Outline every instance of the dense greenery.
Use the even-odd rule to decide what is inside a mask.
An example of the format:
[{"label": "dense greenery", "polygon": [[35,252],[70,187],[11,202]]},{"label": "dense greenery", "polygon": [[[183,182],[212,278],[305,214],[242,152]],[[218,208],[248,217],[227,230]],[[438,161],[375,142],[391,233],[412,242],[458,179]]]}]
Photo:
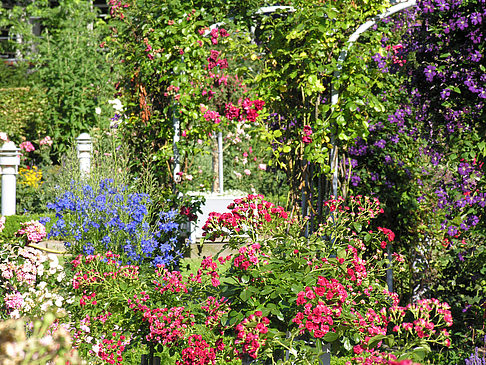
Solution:
[{"label": "dense greenery", "polygon": [[[149,192],[153,200],[146,220],[155,228],[159,211],[174,211],[191,218],[197,207],[180,193],[218,188],[216,134],[224,133],[225,188],[265,194],[286,207],[293,216],[308,216],[301,235],[311,236],[333,211],[322,203],[332,194],[378,197],[384,212],[369,228],[394,227],[393,249],[404,257],[407,265],[393,271],[393,287],[403,305],[434,297],[450,304],[455,323],[451,330],[452,347],[448,352],[428,356],[431,361],[453,363],[468,356],[475,346],[483,346],[486,286],[485,207],[485,131],[486,67],[484,23],[486,7],[484,0],[419,0],[416,7],[380,21],[351,45],[348,38],[360,25],[384,11],[390,4],[380,1],[297,1],[286,1],[273,14],[258,12],[259,7],[275,4],[263,0],[241,1],[110,1],[110,18],[97,19],[88,2],[65,0],[52,7],[44,0],[0,12],[0,25],[12,25],[11,32],[23,35],[23,43],[15,45],[23,58],[17,68],[3,67],[0,92],[0,130],[17,143],[32,141],[35,151],[24,145],[19,194],[22,210],[44,211],[47,196],[63,201],[54,191],[57,167],[48,172],[53,163],[63,163],[62,156],[79,132],[88,131],[102,144],[102,135],[115,135],[109,150],[96,147],[98,156],[121,156],[120,143],[128,147],[123,173],[135,180],[120,185]],[[30,27],[22,20],[29,16],[40,16],[42,38],[29,37]],[[351,225],[369,246],[361,224]],[[46,135],[52,136],[52,149],[41,142]],[[373,252],[365,251],[363,259],[373,259]],[[63,185],[68,192],[69,180],[64,175]],[[345,347],[359,343],[350,337]],[[91,193],[93,199],[110,199]],[[241,307],[251,301],[242,299]],[[110,170],[116,178],[119,170]]]}]

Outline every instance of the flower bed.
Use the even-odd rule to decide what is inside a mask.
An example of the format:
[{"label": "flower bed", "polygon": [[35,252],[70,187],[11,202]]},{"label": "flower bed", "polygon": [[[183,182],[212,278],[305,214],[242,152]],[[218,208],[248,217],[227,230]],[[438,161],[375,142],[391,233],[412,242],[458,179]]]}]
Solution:
[{"label": "flower bed", "polygon": [[[326,344],[330,344],[333,356],[353,355],[352,364],[407,364],[423,360],[428,352],[450,344],[447,328],[453,323],[449,306],[434,299],[420,301],[404,307],[399,305],[398,296],[384,289],[388,260],[384,250],[394,241],[393,231],[385,228],[372,230],[367,227],[382,211],[378,200],[364,197],[338,198],[325,202],[330,215],[315,234],[304,238],[300,232],[306,222],[267,201],[260,195],[249,195],[230,204],[228,213],[212,214],[204,227],[207,239],[224,238],[237,254],[204,258],[198,268],[191,270],[175,270],[160,264],[125,261],[123,255],[107,251],[91,254],[80,254],[69,260],[60,268],[54,256],[45,255],[27,246],[45,237],[43,226],[36,222],[27,223],[17,234],[17,240],[5,243],[3,247],[18,250],[19,255],[2,256],[2,265],[11,270],[3,270],[3,315],[7,317],[27,316],[38,318],[53,310],[65,316],[56,321],[65,325],[73,339],[73,346],[82,358],[96,358],[102,362],[112,364],[126,363],[135,349],[144,348],[150,354],[161,357],[169,364],[212,364],[255,360],[262,363],[287,359],[292,362],[316,360],[323,355]],[[397,269],[404,263],[399,254],[393,254],[393,264]],[[16,277],[15,285],[11,285],[12,274]],[[60,280],[69,285],[61,286],[56,284]]]}]

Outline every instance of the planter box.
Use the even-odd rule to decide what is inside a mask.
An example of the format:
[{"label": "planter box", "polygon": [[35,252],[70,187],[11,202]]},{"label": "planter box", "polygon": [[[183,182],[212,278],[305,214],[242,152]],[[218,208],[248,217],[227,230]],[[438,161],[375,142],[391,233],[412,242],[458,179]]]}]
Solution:
[{"label": "planter box", "polygon": [[188,195],[195,196],[200,196],[205,198],[205,203],[201,207],[202,213],[198,214],[197,221],[195,222],[191,222],[190,229],[190,239],[192,244],[198,243],[203,236],[203,232],[202,228],[206,222],[211,212],[217,212],[219,213],[230,212],[226,207],[236,199],[245,197],[248,193],[240,192],[230,192],[222,194],[216,193],[205,193],[189,192]]}]

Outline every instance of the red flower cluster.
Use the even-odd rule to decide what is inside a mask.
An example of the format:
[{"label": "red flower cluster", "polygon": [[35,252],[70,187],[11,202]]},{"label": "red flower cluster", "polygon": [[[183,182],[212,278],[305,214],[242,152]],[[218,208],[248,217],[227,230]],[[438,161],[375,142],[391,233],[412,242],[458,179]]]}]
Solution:
[{"label": "red flower cluster", "polygon": [[210,55],[207,59],[208,63],[208,69],[211,70],[219,65],[219,69],[224,69],[228,68],[228,63],[226,58],[219,58],[220,54],[220,52],[216,50],[210,50]]},{"label": "red flower cluster", "polygon": [[132,310],[143,312],[143,321],[148,321],[150,325],[149,328],[150,333],[145,336],[146,341],[160,343],[169,347],[174,345],[185,336],[186,329],[195,325],[194,316],[184,309],[184,307],[160,308],[151,309],[149,308],[141,302]]},{"label": "red flower cluster", "polygon": [[107,338],[103,339],[99,345],[99,349],[97,355],[103,360],[109,364],[123,364],[123,358],[122,354],[126,347],[131,341],[123,335],[113,332],[111,338]]},{"label": "red flower cluster", "polygon": [[234,344],[242,344],[242,351],[255,359],[257,358],[259,349],[264,346],[266,342],[266,338],[261,336],[268,332],[268,325],[270,322],[267,317],[263,317],[261,311],[257,311],[252,315],[251,315],[236,326],[237,334],[237,338]]},{"label": "red flower cluster", "polygon": [[218,44],[218,38],[221,37],[228,37],[229,35],[229,33],[223,28],[217,29],[219,28],[215,28],[210,31],[211,41],[211,43],[214,45]]},{"label": "red flower cluster", "polygon": [[188,217],[189,221],[196,221],[197,219],[197,215],[193,213],[189,207],[181,207],[180,210],[180,214]]},{"label": "red flower cluster", "polygon": [[[304,305],[304,312],[298,312],[291,322],[296,323],[302,331],[308,330],[315,338],[321,338],[332,329],[335,320],[341,316],[343,304],[348,296],[348,293],[343,285],[335,279],[328,280],[320,275],[316,287],[306,287],[304,291],[298,293],[297,298],[297,305]],[[318,299],[323,297],[323,300]]]},{"label": "red flower cluster", "polygon": [[214,212],[210,213],[209,217],[203,228],[203,234],[207,239],[214,240],[219,237],[224,237],[237,234],[244,234],[251,230],[254,232],[260,231],[266,223],[282,219],[287,219],[289,215],[282,207],[276,206],[272,203],[265,201],[263,195],[249,195],[242,199],[236,199],[228,207],[232,212],[222,214]]},{"label": "red flower cluster", "polygon": [[351,308],[351,313],[354,314],[354,318],[352,322],[355,328],[361,333],[365,336],[363,341],[361,345],[354,346],[354,352],[359,355],[363,350],[362,345],[368,345],[371,338],[377,335],[387,335],[387,330],[388,320],[386,314],[386,309],[384,308],[381,309],[379,314],[375,312],[376,311],[369,307],[364,316],[353,308]]},{"label": "red flower cluster", "polygon": [[190,276],[190,280],[194,282],[201,283],[203,273],[211,277],[211,284],[215,287],[220,286],[219,275],[216,270],[219,265],[213,261],[212,256],[209,256],[203,260],[200,267],[197,272],[195,277],[192,273]]},{"label": "red flower cluster", "polygon": [[211,347],[207,342],[203,340],[201,335],[191,335],[188,340],[188,347],[183,349],[181,352],[182,361],[176,361],[176,365],[201,365],[214,364],[216,359],[216,353],[215,349]]}]

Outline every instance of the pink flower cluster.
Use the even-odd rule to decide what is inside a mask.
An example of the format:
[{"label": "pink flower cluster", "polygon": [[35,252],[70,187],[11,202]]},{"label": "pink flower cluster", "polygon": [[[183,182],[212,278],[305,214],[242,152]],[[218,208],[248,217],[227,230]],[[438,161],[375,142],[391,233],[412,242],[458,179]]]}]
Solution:
[{"label": "pink flower cluster", "polygon": [[216,111],[214,111],[209,109],[205,111],[204,116],[204,117],[208,122],[211,121],[215,124],[217,124],[221,123],[221,118],[220,114]]},{"label": "pink flower cluster", "polygon": [[16,236],[19,237],[25,236],[28,244],[33,243],[37,243],[43,240],[46,236],[46,230],[44,225],[37,221],[30,221],[28,222],[21,223],[21,228],[16,232]]},{"label": "pink flower cluster", "polygon": [[12,293],[5,295],[4,300],[8,310],[13,310],[22,308],[24,301],[23,297],[22,296],[19,292],[14,292],[16,293]]},{"label": "pink flower cluster", "polygon": [[[403,307],[396,305],[389,309],[390,315],[390,321],[394,324],[393,331],[405,337],[426,339],[430,341],[434,341],[447,347],[450,347],[450,335],[446,328],[452,326],[453,322],[452,316],[450,310],[450,306],[446,303],[441,303],[436,298],[420,300]],[[415,319],[411,322],[402,322],[407,314],[411,314]]]},{"label": "pink flower cluster", "polygon": [[35,150],[35,148],[31,142],[29,141],[23,141],[19,146],[21,150],[27,152],[31,152]]},{"label": "pink flower cluster", "polygon": [[163,267],[158,267],[157,271],[157,275],[161,280],[161,282],[157,281],[158,280],[153,280],[153,284],[155,285],[155,290],[162,294],[166,292],[177,293],[183,292],[184,293],[188,293],[188,290],[186,286],[186,282],[184,281],[180,272],[176,271],[171,272]]},{"label": "pink flower cluster", "polygon": [[29,285],[34,285],[36,281],[39,268],[47,259],[43,256],[39,250],[29,247],[24,247],[18,251],[18,257],[23,259],[22,265],[18,265],[13,262],[1,263],[0,266],[1,275],[4,279],[9,280],[15,278],[20,285],[25,284]]},{"label": "pink flower cluster", "polygon": [[266,337],[262,336],[268,332],[268,326],[270,322],[268,318],[263,316],[261,311],[256,311],[255,313],[244,319],[241,323],[236,326],[237,338],[234,344],[242,345],[242,352],[247,354],[251,357],[255,359],[257,358],[259,349],[264,346],[266,342]]},{"label": "pink flower cluster", "polygon": [[0,232],[2,232],[5,227],[6,218],[3,216],[1,216],[0,219]]},{"label": "pink flower cluster", "polygon": [[312,128],[308,125],[304,125],[303,129],[303,133],[302,140],[305,144],[311,143],[312,141],[311,135],[313,134]]},{"label": "pink flower cluster", "polygon": [[230,309],[227,299],[224,298],[218,299],[210,295],[206,300],[206,304],[204,304],[200,307],[207,313],[207,317],[205,321],[205,325],[210,329],[218,328],[222,328],[226,327],[221,322],[223,315],[229,313]]},{"label": "pink flower cluster", "polygon": [[404,66],[407,61],[404,59],[399,56],[403,56],[404,54],[403,49],[403,45],[401,44],[396,44],[398,45],[390,46],[386,46],[386,50],[390,51],[391,49],[393,53],[392,60],[394,64],[398,64],[400,66]]},{"label": "pink flower cluster", "polygon": [[[74,269],[78,269],[72,281],[72,285],[75,290],[92,284],[96,282],[101,282],[110,279],[115,279],[119,277],[125,278],[131,280],[137,280],[139,276],[139,267],[134,265],[120,265],[117,261],[120,257],[120,255],[114,254],[109,251],[103,255],[101,254],[84,256],[80,255],[75,259],[71,261]],[[109,270],[103,270],[103,272],[99,272],[95,270],[89,269],[85,271],[85,265],[88,265],[95,261],[104,264],[102,265],[107,265]]]},{"label": "pink flower cluster", "polygon": [[209,345],[205,340],[203,340],[201,335],[191,335],[188,340],[188,347],[184,348],[181,352],[182,361],[176,361],[176,365],[200,365],[215,364],[216,358],[216,350]]},{"label": "pink flower cluster", "polygon": [[373,365],[377,364],[388,365],[421,365],[418,363],[416,363],[409,359],[397,361],[397,357],[395,355],[388,353],[384,353],[374,350],[376,351],[369,351],[366,357],[364,356],[352,358],[352,361],[346,362],[346,365],[358,364],[365,365]]},{"label": "pink flower cluster", "polygon": [[[252,265],[257,265],[261,262],[259,256],[263,255],[260,250],[260,244],[258,243],[251,244],[253,245],[240,247],[239,250],[239,255],[235,256],[233,263],[235,268],[244,270],[248,270]],[[263,265],[267,263],[266,261],[263,261]]]},{"label": "pink flower cluster", "polygon": [[229,34],[226,29],[222,28],[215,28],[210,31],[211,41],[211,43],[214,45],[218,44],[218,38],[221,37],[228,37],[229,35]]},{"label": "pink flower cluster", "polygon": [[121,19],[124,19],[123,9],[129,7],[130,5],[123,0],[109,0],[108,6],[109,4],[110,8],[110,15],[113,17],[117,17]]},{"label": "pink flower cluster", "polygon": [[52,146],[53,142],[50,136],[48,136],[44,137],[41,141],[40,139],[39,145],[41,146],[45,145],[48,146]]},{"label": "pink flower cluster", "polygon": [[222,213],[211,212],[208,219],[203,227],[203,235],[210,240],[214,240],[219,237],[224,237],[233,234],[238,234],[250,229],[255,232],[261,230],[265,224],[276,220],[287,219],[289,215],[283,207],[277,206],[265,200],[263,195],[249,195],[242,199],[237,199],[227,207],[232,212]]},{"label": "pink flower cluster", "polygon": [[[193,282],[202,283],[202,277],[203,273],[211,278],[211,285],[214,287],[218,287],[220,284],[219,275],[217,271],[218,263],[214,262],[212,256],[208,256],[208,257],[203,259],[200,267],[198,270],[196,275],[190,274],[189,279]],[[224,259],[219,261],[224,264]]]}]

